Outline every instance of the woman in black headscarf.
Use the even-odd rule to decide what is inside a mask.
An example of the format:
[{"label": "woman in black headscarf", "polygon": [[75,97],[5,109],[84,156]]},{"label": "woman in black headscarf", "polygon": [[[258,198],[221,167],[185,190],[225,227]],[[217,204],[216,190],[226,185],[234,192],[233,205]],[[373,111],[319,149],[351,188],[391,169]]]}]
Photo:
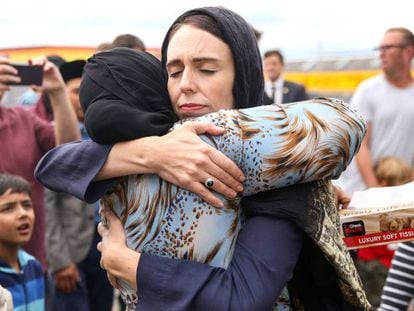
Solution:
[{"label": "woman in black headscarf", "polygon": [[[309,206],[309,212],[313,212],[320,216],[320,221],[317,226],[306,228],[308,216],[303,212],[301,213],[306,215],[302,220],[303,222],[300,224],[304,229],[317,242],[321,241],[317,238],[320,238],[322,223],[327,217],[321,211],[320,206],[317,206],[313,211],[311,204],[317,205],[314,197],[319,195],[321,191],[317,192],[312,188],[307,187],[301,192],[300,188],[296,188],[295,190],[280,192],[285,194],[278,197],[277,193],[267,197],[273,200],[262,201],[261,207],[265,213],[281,216],[285,213],[287,209],[281,208],[275,208],[276,205],[282,205],[280,202],[287,203],[284,201],[293,200],[294,196],[301,196],[301,194],[305,194],[302,202],[296,202],[296,204],[292,204],[292,207],[296,207],[301,204]],[[233,90],[233,94],[235,99],[240,101],[244,108],[249,105],[249,101],[253,98],[261,98],[263,83],[261,77],[258,79],[257,87],[252,87],[252,92],[250,93],[243,88],[237,81],[238,75],[239,73],[243,78],[241,79],[249,84],[249,79],[255,79],[254,72],[261,72],[260,57],[259,60],[258,66],[253,66],[251,71],[248,62],[248,59],[243,56],[248,56],[248,53],[241,52],[237,54],[239,48],[243,49],[245,46],[236,41],[233,46],[229,43],[231,49],[234,56],[236,77]],[[222,26],[222,30],[226,35],[223,41],[227,43],[228,38],[236,34],[240,35],[241,31],[246,31],[242,28],[247,24],[242,19],[230,11],[218,8],[206,8],[204,9],[194,10],[184,14],[193,15],[207,15],[214,19],[220,27],[223,16],[227,20],[233,21],[229,23],[233,28],[229,27],[229,25]],[[329,201],[329,195],[326,195],[328,189],[325,184],[318,184],[313,187],[319,188],[323,187],[324,193],[325,193],[325,199],[317,197],[317,200],[322,201],[322,204],[329,203],[332,205],[332,201]],[[168,34],[167,39],[163,45],[163,51],[168,48],[169,35],[173,29]],[[252,214],[258,212],[253,203],[251,210]],[[351,301],[357,304],[362,302],[364,297],[358,297],[359,301]],[[333,244],[325,243],[321,243],[319,247],[330,246]],[[355,299],[354,293],[351,293],[349,299]],[[230,34],[227,34],[227,27],[231,28]],[[355,284],[350,283],[350,287],[355,289]],[[182,21],[186,16],[183,18],[173,25],[176,25]],[[239,70],[238,66],[242,66],[243,70]],[[349,276],[344,278],[347,281],[349,281]],[[250,29],[246,34],[251,34]],[[238,59],[240,53],[242,57]],[[300,222],[302,221],[297,219],[296,221]],[[343,286],[348,284],[339,284]],[[254,82],[250,81],[253,86]],[[255,198],[250,201],[254,202]],[[289,215],[285,215],[285,217],[289,217]],[[254,71],[259,67],[259,70]],[[346,262],[347,258],[343,260]],[[335,261],[333,265],[337,264]],[[333,250],[328,248],[329,251]],[[164,59],[164,65],[165,63],[165,57]],[[245,99],[244,101],[241,97]],[[357,290],[357,295],[359,294]]]}]

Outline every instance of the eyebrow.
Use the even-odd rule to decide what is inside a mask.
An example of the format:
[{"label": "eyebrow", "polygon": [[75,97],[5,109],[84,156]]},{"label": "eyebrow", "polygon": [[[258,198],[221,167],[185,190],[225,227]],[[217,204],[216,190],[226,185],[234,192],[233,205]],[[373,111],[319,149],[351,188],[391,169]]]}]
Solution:
[{"label": "eyebrow", "polygon": [[[219,63],[220,61],[219,59],[212,57],[197,57],[192,59],[193,62],[198,63],[210,62]],[[174,59],[170,61],[166,64],[166,66],[167,68],[179,65],[182,63],[179,59]]]},{"label": "eyebrow", "polygon": [[197,63],[206,62],[216,62],[216,63],[220,62],[220,60],[216,58],[210,57],[199,57],[197,58],[193,58],[192,61]]},{"label": "eyebrow", "polygon": [[26,199],[24,200],[12,201],[8,202],[0,203],[0,207],[4,206],[11,205],[19,203],[30,203],[28,202],[32,203],[32,200],[30,199]]}]

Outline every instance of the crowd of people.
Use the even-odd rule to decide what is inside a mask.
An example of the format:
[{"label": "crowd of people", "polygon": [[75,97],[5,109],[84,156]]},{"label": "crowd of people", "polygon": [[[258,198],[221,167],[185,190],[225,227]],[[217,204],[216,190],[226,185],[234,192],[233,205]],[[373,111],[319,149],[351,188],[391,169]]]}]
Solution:
[{"label": "crowd of people", "polygon": [[[346,247],[339,232],[338,209],[346,207],[353,192],[372,187],[396,186],[413,181],[414,147],[411,135],[414,125],[414,82],[411,71],[414,54],[414,35],[406,28],[392,28],[386,31],[378,47],[382,73],[361,83],[351,98],[350,107],[340,100],[324,98],[309,99],[305,86],[283,79],[284,57],[280,50],[260,51],[257,44],[259,33],[239,15],[223,7],[206,7],[186,11],[175,20],[165,35],[159,59],[146,52],[144,42],[134,35],[124,34],[99,45],[91,59],[68,61],[55,54],[30,61],[43,68],[43,83],[28,91],[14,107],[0,106],[0,138],[3,146],[0,155],[0,310],[112,310],[115,287],[122,295],[121,308],[127,310],[371,310],[408,310],[414,297],[414,242],[373,247],[351,252]],[[0,58],[0,98],[21,78],[8,59]]]}]

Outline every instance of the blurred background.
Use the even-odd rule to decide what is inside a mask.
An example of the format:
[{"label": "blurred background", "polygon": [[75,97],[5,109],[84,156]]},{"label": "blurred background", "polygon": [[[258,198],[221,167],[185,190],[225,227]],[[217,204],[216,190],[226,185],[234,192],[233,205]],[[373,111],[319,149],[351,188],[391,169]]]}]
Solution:
[{"label": "blurred background", "polygon": [[69,60],[89,57],[101,43],[110,41],[119,34],[126,33],[134,34],[144,41],[148,50],[158,56],[164,34],[168,27],[177,16],[189,8],[210,5],[221,5],[236,11],[262,33],[259,45],[262,52],[275,48],[281,49],[286,61],[285,74],[287,79],[304,84],[310,95],[336,96],[347,100],[360,81],[378,72],[378,57],[372,49],[378,45],[384,31],[391,27],[404,27],[414,30],[414,1],[398,0],[384,2],[351,0],[343,1],[334,1],[320,0],[306,1],[258,0],[254,1],[240,0],[232,0],[217,2],[197,0],[163,1],[140,1],[120,0],[109,2],[93,0],[85,1],[78,0],[62,1],[26,1],[2,2],[0,22],[0,55],[6,56],[16,61],[24,61],[35,56],[57,54]]}]

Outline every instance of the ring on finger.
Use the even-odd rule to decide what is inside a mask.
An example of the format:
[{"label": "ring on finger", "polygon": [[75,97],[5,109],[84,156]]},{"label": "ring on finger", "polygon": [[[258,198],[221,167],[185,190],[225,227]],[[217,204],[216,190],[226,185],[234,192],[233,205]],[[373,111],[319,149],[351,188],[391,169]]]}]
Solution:
[{"label": "ring on finger", "polygon": [[206,178],[204,182],[205,187],[210,189],[211,188],[214,186],[214,179],[210,176],[211,177]]}]

